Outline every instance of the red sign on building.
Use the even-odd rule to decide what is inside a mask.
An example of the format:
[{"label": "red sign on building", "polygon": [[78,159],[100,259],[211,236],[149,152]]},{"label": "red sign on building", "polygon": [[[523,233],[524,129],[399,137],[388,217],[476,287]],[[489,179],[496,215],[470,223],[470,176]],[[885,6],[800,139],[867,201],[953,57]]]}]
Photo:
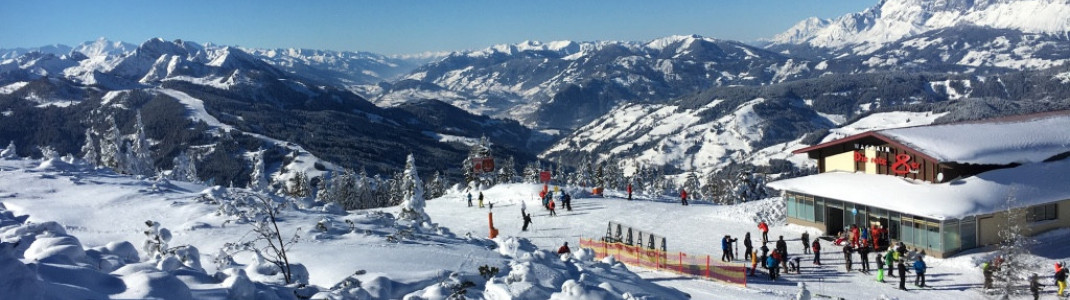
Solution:
[{"label": "red sign on building", "polygon": [[551,180],[551,176],[550,172],[546,171],[542,171],[540,174],[540,181],[546,183],[550,181]]}]

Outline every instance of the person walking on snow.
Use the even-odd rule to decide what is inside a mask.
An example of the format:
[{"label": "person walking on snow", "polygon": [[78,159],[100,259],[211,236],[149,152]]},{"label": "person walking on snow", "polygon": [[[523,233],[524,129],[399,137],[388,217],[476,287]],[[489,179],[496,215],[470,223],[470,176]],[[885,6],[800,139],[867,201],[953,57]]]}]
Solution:
[{"label": "person walking on snow", "polygon": [[850,232],[850,238],[851,246],[853,247],[857,247],[858,245],[859,240],[860,232],[857,226],[855,225],[851,225]]},{"label": "person walking on snow", "polygon": [[775,251],[772,255],[766,258],[766,266],[768,270],[771,279],[776,280],[778,274],[778,270],[780,262],[777,259],[778,255]]},{"label": "person walking on snow", "polygon": [[632,185],[630,182],[627,186],[627,198],[628,200],[632,200],[632,192],[633,190]]},{"label": "person walking on snow", "polygon": [[750,256],[751,261],[751,265],[750,276],[753,276],[755,273],[758,261],[758,255],[757,251],[755,251],[747,254]]},{"label": "person walking on snow", "polygon": [[783,236],[779,236],[779,238],[777,242],[775,247],[777,253],[778,252],[779,254],[778,261],[781,261],[785,268],[787,264],[786,260],[787,254],[787,245],[785,240],[784,242]]},{"label": "person walking on snow", "polygon": [[761,222],[758,225],[758,229],[761,231],[762,235],[762,239],[763,245],[769,241],[768,238],[768,233],[769,229],[767,224],[763,221],[759,221]]},{"label": "person walking on snow", "polygon": [[682,205],[686,206],[688,205],[687,196],[687,192],[683,189],[681,189],[680,198],[681,196]]},{"label": "person walking on snow", "polygon": [[469,191],[467,194],[467,203],[468,207],[472,207],[473,206],[472,197],[471,193]]},{"label": "person walking on snow", "polygon": [[549,211],[549,216],[556,216],[555,207],[556,206],[554,200],[550,200],[548,205]]},{"label": "person walking on snow", "polygon": [[801,237],[801,241],[803,245],[804,253],[805,254],[810,254],[810,248],[809,250],[810,243],[810,239],[808,231],[804,231],[804,232]]},{"label": "person walking on snow", "polygon": [[482,192],[480,190],[478,197],[478,207],[480,208],[484,208],[484,203],[483,205],[484,197],[484,196]]},{"label": "person walking on snow", "polygon": [[984,278],[983,289],[987,290],[992,288],[993,279],[992,281],[993,271],[990,262],[985,262],[981,265],[982,273]]},{"label": "person walking on snow", "polygon": [[821,247],[819,241],[821,239],[814,239],[811,247],[814,255],[813,264],[816,265],[820,266],[821,264],[820,259]]},{"label": "person walking on snow", "polygon": [[1063,297],[1063,293],[1066,287],[1066,284],[1068,268],[1062,267],[1055,275],[1055,280],[1058,287],[1057,295],[1060,297]]},{"label": "person walking on snow", "polygon": [[745,247],[745,259],[750,259],[752,255],[753,247],[749,232],[748,231],[745,235],[743,243]]},{"label": "person walking on snow", "polygon": [[925,287],[925,271],[927,267],[922,257],[918,256],[915,261],[913,265],[915,272],[916,272],[915,285],[919,287]]}]

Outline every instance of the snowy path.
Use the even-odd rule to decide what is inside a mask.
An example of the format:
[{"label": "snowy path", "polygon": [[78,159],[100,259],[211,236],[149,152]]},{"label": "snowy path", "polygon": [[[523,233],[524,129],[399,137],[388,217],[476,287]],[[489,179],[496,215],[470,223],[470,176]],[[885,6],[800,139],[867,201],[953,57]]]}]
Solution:
[{"label": "snowy path", "polygon": [[[760,235],[751,216],[758,211],[771,210],[772,200],[736,206],[721,206],[697,203],[684,207],[677,202],[640,200],[630,201],[614,197],[574,199],[572,212],[558,210],[558,216],[550,217],[536,197],[540,185],[503,185],[484,191],[485,198],[494,204],[494,221],[502,236],[515,236],[527,238],[540,248],[555,249],[567,241],[574,250],[580,237],[597,238],[605,234],[609,220],[618,222],[665,236],[668,240],[668,250],[711,255],[715,259],[721,258],[720,238],[727,234],[740,238],[749,230],[760,246]],[[798,291],[797,282],[805,282],[812,293],[846,299],[877,299],[881,298],[918,299],[978,299],[984,297],[976,290],[983,278],[969,264],[972,257],[967,256],[950,259],[926,258],[930,268],[926,282],[933,287],[918,291],[913,286],[914,272],[908,274],[908,291],[897,290],[898,278],[886,278],[886,283],[875,282],[876,266],[872,258],[869,275],[858,272],[858,254],[854,255],[855,271],[844,273],[843,255],[839,248],[823,241],[822,266],[813,266],[811,255],[802,255],[802,274],[789,274],[774,282],[766,276],[749,277],[748,287],[744,288],[658,271],[629,267],[642,276],[660,285],[676,288],[691,295],[693,299],[714,299],[731,297],[741,299],[788,299]],[[429,201],[427,210],[434,221],[460,235],[470,231],[474,236],[487,236],[487,209],[469,208],[462,194],[449,194],[444,197]],[[802,252],[801,233],[808,228],[792,225],[771,225],[770,239],[775,240],[781,234],[787,242],[791,256]],[[521,232],[520,200],[524,200],[533,217],[533,224],[529,232]],[[817,234],[810,228],[812,237]]]}]

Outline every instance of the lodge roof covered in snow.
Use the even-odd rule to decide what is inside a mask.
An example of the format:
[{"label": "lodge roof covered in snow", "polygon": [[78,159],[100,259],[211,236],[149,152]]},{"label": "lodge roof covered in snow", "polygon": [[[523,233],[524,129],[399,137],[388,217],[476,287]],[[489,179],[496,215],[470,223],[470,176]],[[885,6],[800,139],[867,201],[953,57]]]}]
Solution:
[{"label": "lodge roof covered in snow", "polygon": [[793,153],[804,153],[834,145],[855,141],[867,137],[875,137],[894,145],[916,150],[921,155],[938,162],[951,162],[967,164],[1000,165],[1039,162],[1070,152],[1070,110],[969,122],[901,128],[873,131],[797,150]]},{"label": "lodge roof covered in snow", "polygon": [[944,183],[933,183],[893,176],[855,172],[830,172],[772,182],[767,186],[780,190],[789,190],[816,196],[848,201],[874,207],[941,220],[991,213],[1006,209],[1007,197],[1014,197],[1018,206],[1029,206],[1070,199],[1070,185],[1065,180],[1070,177],[1070,158],[1052,162],[1029,163],[1013,168],[998,169]]}]

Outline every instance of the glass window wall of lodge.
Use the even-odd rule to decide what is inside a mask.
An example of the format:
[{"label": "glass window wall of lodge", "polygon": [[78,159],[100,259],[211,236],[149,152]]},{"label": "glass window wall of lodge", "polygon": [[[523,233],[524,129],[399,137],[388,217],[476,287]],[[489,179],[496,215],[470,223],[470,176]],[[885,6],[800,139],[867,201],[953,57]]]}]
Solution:
[{"label": "glass window wall of lodge", "polygon": [[[959,220],[950,220],[942,222],[938,220],[902,214],[897,212],[838,200],[788,192],[784,197],[787,207],[789,217],[805,221],[823,223],[827,226],[831,226],[828,212],[842,213],[842,226],[847,227],[853,224],[865,227],[880,222],[888,231],[889,239],[902,242],[910,248],[924,249],[929,252],[936,251],[947,253],[975,247],[976,241],[976,222],[972,217]],[[827,228],[829,234],[842,230],[842,228]]]}]

